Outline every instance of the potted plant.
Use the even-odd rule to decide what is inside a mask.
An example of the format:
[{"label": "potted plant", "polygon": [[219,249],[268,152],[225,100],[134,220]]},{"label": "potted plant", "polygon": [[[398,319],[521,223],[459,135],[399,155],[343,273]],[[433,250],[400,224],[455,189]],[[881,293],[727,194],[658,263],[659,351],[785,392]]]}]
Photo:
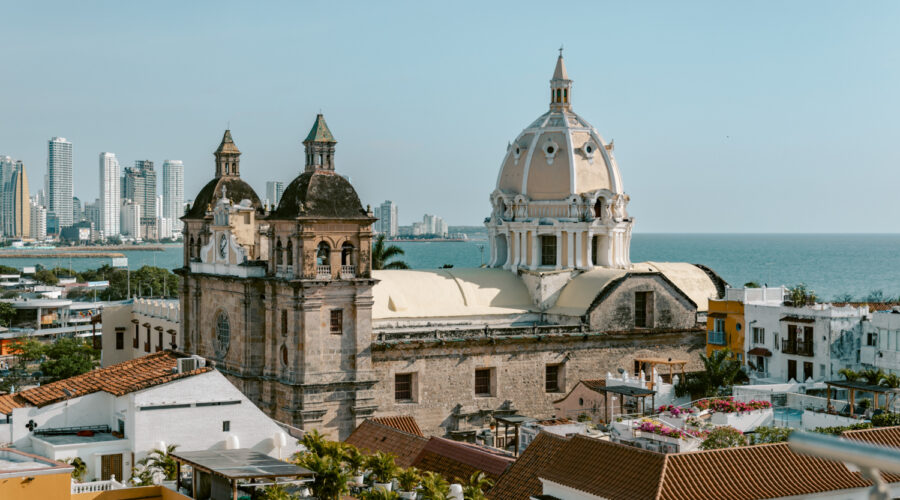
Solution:
[{"label": "potted plant", "polygon": [[416,490],[422,478],[418,470],[414,467],[410,467],[402,470],[396,476],[400,490],[400,498],[409,499],[411,500],[416,498]]},{"label": "potted plant", "polygon": [[381,488],[391,492],[392,486],[392,480],[396,474],[397,468],[393,454],[386,454],[382,452],[377,453],[369,457],[367,461],[367,467],[371,472],[375,488]]},{"label": "potted plant", "polygon": [[354,483],[358,484],[362,484],[364,480],[363,468],[366,464],[368,458],[355,447],[348,445],[344,452],[343,460],[346,465]]}]

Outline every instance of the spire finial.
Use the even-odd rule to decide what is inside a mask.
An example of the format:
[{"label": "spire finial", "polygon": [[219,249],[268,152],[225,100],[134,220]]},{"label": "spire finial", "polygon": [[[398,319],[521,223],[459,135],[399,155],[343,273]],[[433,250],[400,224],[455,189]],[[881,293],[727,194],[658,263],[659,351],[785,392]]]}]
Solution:
[{"label": "spire finial", "polygon": [[561,44],[560,48],[558,49],[559,51],[559,57],[562,57],[563,55],[564,46]]}]

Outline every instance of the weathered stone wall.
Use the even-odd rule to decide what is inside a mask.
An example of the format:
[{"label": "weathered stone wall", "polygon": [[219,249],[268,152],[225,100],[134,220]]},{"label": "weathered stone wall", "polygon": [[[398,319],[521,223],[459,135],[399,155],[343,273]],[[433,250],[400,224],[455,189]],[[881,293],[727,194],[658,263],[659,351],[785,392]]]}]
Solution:
[{"label": "weathered stone wall", "polygon": [[603,331],[626,331],[635,329],[635,292],[652,292],[652,310],[648,318],[650,328],[687,329],[696,327],[696,306],[664,277],[656,272],[645,274],[631,274],[596,304],[589,314],[589,323],[592,330]]},{"label": "weathered stone wall", "polygon": [[[705,339],[702,332],[692,330],[683,332],[611,335],[597,334],[571,334],[459,340],[388,342],[373,344],[372,359],[378,381],[373,395],[378,406],[377,415],[412,414],[426,433],[442,435],[447,431],[479,428],[486,424],[493,411],[515,411],[520,414],[540,418],[550,418],[554,413],[553,401],[561,399],[581,379],[605,378],[607,372],[617,373],[617,368],[633,371],[633,359],[637,356],[689,359],[687,370],[700,369],[699,354],[703,353]],[[477,368],[494,368],[496,392],[490,397],[475,397],[474,392],[474,373]],[[414,373],[415,402],[396,402],[394,398],[395,374]],[[549,364],[561,364],[563,377],[558,392],[545,392],[545,367]]]}]

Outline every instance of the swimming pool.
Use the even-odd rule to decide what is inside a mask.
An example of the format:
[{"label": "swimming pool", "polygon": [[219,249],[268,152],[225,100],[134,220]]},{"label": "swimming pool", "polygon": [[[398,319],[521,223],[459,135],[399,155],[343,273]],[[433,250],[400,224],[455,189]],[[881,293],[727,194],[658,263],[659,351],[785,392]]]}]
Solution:
[{"label": "swimming pool", "polygon": [[773,411],[774,420],[773,424],[777,427],[788,427],[796,429],[800,429],[803,411],[803,410],[786,407],[775,407]]}]

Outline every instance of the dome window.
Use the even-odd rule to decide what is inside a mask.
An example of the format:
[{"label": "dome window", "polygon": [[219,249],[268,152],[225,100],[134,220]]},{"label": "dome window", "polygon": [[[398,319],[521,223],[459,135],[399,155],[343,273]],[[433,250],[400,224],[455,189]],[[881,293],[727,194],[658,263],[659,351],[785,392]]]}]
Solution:
[{"label": "dome window", "polygon": [[552,165],[555,158],[559,151],[559,145],[555,142],[549,139],[544,145],[543,149],[548,165]]},{"label": "dome window", "polygon": [[581,151],[583,155],[588,161],[591,165],[593,162],[593,158],[597,151],[598,147],[594,142],[589,140],[582,146]]},{"label": "dome window", "polygon": [[514,144],[512,147],[512,154],[514,158],[516,165],[518,161],[526,150],[527,148],[518,144]]}]

